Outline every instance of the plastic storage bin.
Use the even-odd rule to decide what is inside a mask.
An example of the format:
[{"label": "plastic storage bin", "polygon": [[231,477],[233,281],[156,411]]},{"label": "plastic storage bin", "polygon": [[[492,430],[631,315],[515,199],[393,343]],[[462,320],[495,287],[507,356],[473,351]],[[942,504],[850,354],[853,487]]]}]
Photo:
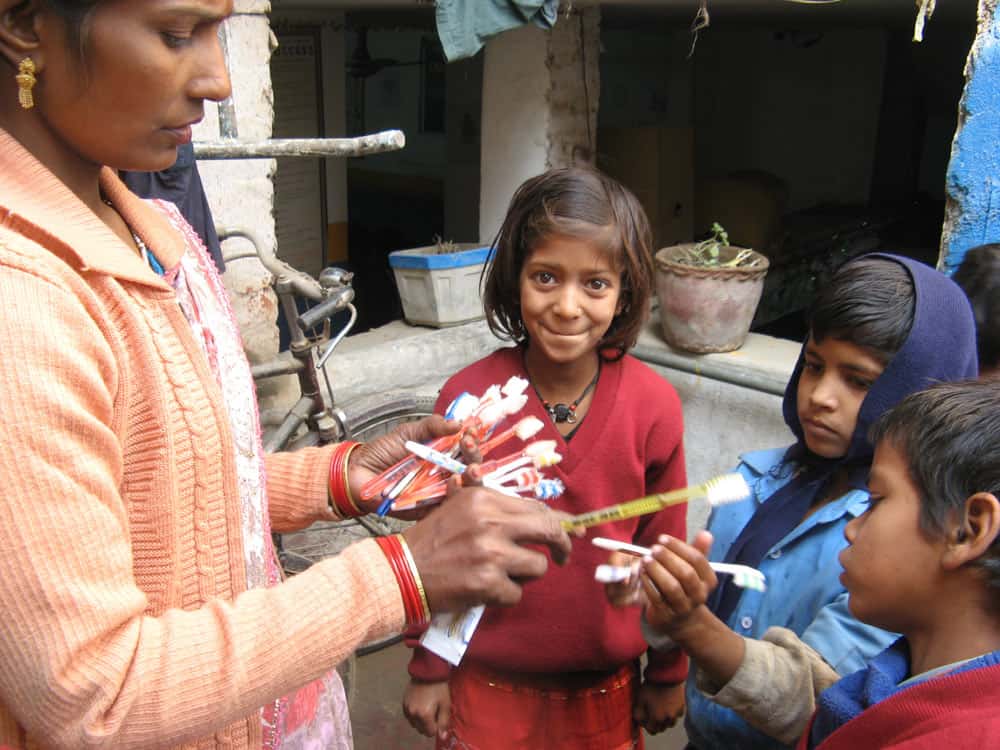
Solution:
[{"label": "plastic storage bin", "polygon": [[490,248],[478,246],[474,243],[459,243],[457,252],[439,254],[437,246],[430,246],[396,251],[388,254],[401,300],[405,319],[411,324],[438,327],[452,326],[476,320],[484,317],[479,286],[480,276],[490,254]]}]

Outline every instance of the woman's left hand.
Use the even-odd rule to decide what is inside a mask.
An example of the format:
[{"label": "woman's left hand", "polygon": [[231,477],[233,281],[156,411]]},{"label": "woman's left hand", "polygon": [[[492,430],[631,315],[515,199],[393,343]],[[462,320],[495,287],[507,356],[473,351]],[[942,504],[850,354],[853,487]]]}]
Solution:
[{"label": "woman's left hand", "polygon": [[[348,470],[348,476],[352,496],[356,499],[360,497],[360,488],[376,476],[411,454],[404,445],[408,441],[427,443],[437,438],[457,433],[461,428],[461,423],[454,420],[445,420],[441,415],[433,415],[420,420],[402,424],[389,433],[370,442],[361,444],[351,455]],[[462,460],[466,465],[482,461],[478,445],[471,436],[465,436],[461,442]],[[370,504],[358,501],[359,507],[368,512],[374,512],[382,500],[378,499]],[[412,513],[407,517],[416,518],[425,515],[426,510]]]}]

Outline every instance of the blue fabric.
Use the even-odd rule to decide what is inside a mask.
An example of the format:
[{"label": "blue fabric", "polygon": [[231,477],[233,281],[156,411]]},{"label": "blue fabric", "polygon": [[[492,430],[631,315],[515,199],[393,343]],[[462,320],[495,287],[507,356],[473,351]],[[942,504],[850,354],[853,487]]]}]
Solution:
[{"label": "blue fabric", "polygon": [[[902,264],[908,271],[914,284],[915,302],[914,319],[907,339],[869,391],[862,405],[847,454],[839,459],[823,459],[811,454],[805,444],[797,406],[797,391],[804,361],[805,344],[785,391],[783,406],[784,419],[798,440],[788,456],[797,460],[801,470],[756,513],[731,546],[724,562],[756,567],[770,548],[796,526],[836,472],[847,468],[849,487],[864,488],[873,452],[867,437],[872,423],[885,411],[906,396],[935,382],[974,378],[978,371],[974,322],[969,328],[971,309],[966,296],[951,280],[930,267],[908,258],[879,253],[862,256],[883,258]],[[726,620],[738,604],[741,592],[730,580],[718,588],[711,607],[721,619]]]},{"label": "blue fabric", "polygon": [[[921,683],[915,680],[904,686],[899,685],[910,675],[910,652],[905,638],[900,638],[897,642],[873,659],[868,666],[843,678],[820,695],[809,739],[809,748],[815,747],[841,726],[871,706],[897,693]],[[1000,664],[1000,650],[968,661],[947,672],[937,674],[930,678],[959,673]]]},{"label": "blue fabric", "polygon": [[[898,636],[858,622],[847,610],[847,592],[839,581],[838,553],[847,545],[842,533],[848,521],[867,510],[868,494],[862,485],[874,451],[867,438],[871,423],[906,395],[935,382],[972,378],[977,374],[975,327],[970,304],[961,289],[944,275],[911,259],[876,253],[904,266],[913,278],[915,294],[914,321],[906,341],[871,388],[863,402],[848,455],[838,460],[818,460],[806,450],[797,412],[797,390],[804,360],[801,353],[785,392],[783,416],[799,442],[789,448],[745,454],[738,469],[751,487],[751,497],[740,503],[722,506],[714,512],[707,526],[715,538],[709,559],[741,562],[759,568],[767,577],[767,592],[736,589],[730,603],[725,592],[717,602],[732,608],[719,617],[737,634],[759,639],[769,627],[778,626],[792,630],[842,675],[860,669]],[[759,750],[787,747],[747,725],[736,713],[716,704],[696,689],[692,675],[687,683],[687,730],[691,745],[702,750],[726,750],[737,747]],[[805,510],[832,472],[842,467],[849,468],[853,489],[801,521]],[[737,541],[747,550],[745,528],[753,523],[759,533],[752,543],[752,555],[731,553]],[[778,497],[786,513],[764,513],[760,508]]]},{"label": "blue fabric", "polygon": [[438,34],[446,57],[449,62],[475,55],[480,50],[487,39],[504,31],[530,23],[544,29],[551,29],[557,20],[558,0],[436,0],[436,22]]}]

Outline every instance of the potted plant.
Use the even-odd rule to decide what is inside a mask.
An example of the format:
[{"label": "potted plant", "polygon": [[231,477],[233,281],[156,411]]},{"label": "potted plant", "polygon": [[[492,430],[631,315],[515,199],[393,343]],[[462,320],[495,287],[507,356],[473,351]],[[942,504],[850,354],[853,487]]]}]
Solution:
[{"label": "potted plant", "polygon": [[661,249],[656,254],[657,288],[664,339],[674,348],[697,353],[733,351],[743,345],[761,296],[769,262],[765,256],[751,249],[731,246],[725,228],[713,222],[710,238],[700,242],[675,245]]},{"label": "potted plant", "polygon": [[402,304],[405,319],[409,324],[442,327],[457,325],[482,318],[484,314],[479,287],[480,276],[490,254],[490,248],[476,243],[457,243],[436,237],[434,245],[396,251],[388,255]]}]

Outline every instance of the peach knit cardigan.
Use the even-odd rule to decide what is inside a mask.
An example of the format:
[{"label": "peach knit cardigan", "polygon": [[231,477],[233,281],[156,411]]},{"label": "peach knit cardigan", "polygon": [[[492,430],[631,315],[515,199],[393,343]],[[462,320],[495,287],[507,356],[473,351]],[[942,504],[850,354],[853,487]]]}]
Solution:
[{"label": "peach knit cardigan", "polygon": [[[402,601],[391,570],[374,542],[363,542],[274,588],[247,590],[234,457],[221,395],[171,290],[51,173],[0,128],[0,491],[0,747],[260,748],[260,707],[327,672],[363,641],[401,629],[404,619]],[[325,490],[328,448],[267,457],[269,513],[274,529],[289,530],[329,516]],[[167,268],[177,263],[183,241],[156,210],[131,195],[109,169],[103,171],[102,191]]]}]

